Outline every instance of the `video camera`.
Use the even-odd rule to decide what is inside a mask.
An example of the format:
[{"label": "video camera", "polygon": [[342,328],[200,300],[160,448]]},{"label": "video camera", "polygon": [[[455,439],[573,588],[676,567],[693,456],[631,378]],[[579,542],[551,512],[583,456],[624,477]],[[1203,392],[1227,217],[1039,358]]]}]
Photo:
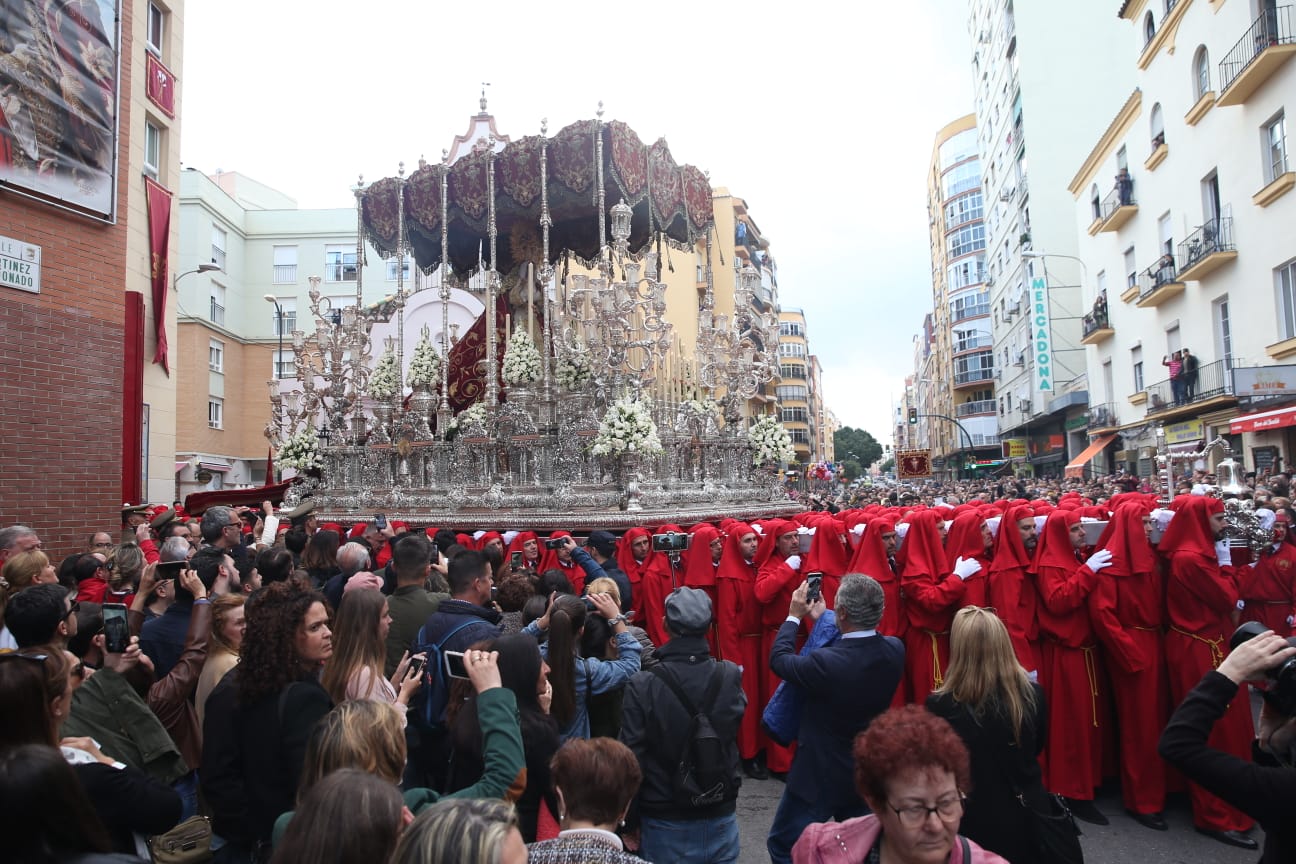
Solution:
[{"label": "video camera", "polygon": [[558,538],[550,538],[543,541],[546,549],[553,550],[564,548],[569,538],[563,537]]},{"label": "video camera", "polygon": [[[1262,696],[1269,705],[1286,717],[1296,716],[1296,657],[1292,657],[1275,667],[1264,671],[1269,683],[1268,689],[1262,691]],[[1239,625],[1230,639],[1229,646],[1231,650],[1270,629],[1258,621],[1249,621]],[[1287,637],[1288,644],[1296,647],[1296,637]]]}]

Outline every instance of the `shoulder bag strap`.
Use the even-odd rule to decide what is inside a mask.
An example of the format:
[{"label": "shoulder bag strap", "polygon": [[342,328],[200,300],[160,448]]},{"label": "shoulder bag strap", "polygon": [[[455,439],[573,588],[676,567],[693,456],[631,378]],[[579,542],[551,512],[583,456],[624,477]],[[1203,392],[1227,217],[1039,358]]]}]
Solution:
[{"label": "shoulder bag strap", "polygon": [[674,674],[667,669],[665,664],[658,664],[647,671],[656,676],[666,684],[686,711],[690,717],[696,715],[697,710],[693,702],[679,684]]}]

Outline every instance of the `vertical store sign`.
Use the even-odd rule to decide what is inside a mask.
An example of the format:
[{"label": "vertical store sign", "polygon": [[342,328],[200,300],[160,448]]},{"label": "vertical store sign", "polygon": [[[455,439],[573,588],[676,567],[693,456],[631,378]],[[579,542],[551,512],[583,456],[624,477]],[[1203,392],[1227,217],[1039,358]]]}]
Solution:
[{"label": "vertical store sign", "polygon": [[1049,300],[1047,282],[1044,277],[1033,277],[1031,284],[1031,307],[1030,318],[1032,339],[1031,343],[1034,359],[1034,389],[1042,394],[1050,394],[1054,392],[1054,375]]},{"label": "vertical store sign", "polygon": [[11,238],[0,236],[0,287],[12,288],[38,294],[40,293],[41,247]]}]

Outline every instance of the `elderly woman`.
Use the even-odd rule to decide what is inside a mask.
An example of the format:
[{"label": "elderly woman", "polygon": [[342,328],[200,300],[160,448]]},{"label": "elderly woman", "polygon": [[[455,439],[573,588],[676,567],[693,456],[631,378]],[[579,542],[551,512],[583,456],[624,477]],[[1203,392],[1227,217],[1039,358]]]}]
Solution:
[{"label": "elderly woman", "polygon": [[515,810],[507,802],[468,798],[441,801],[424,811],[402,834],[391,860],[391,864],[425,864],[429,862],[456,862],[460,864],[524,864],[528,861],[527,850],[517,826]]},{"label": "elderly woman", "polygon": [[560,832],[557,838],[530,844],[528,859],[529,864],[562,864],[579,861],[585,864],[634,864],[643,860],[624,851],[621,839],[616,832],[638,790],[642,777],[637,758],[626,745],[609,738],[572,739],[557,751],[551,763],[551,773],[559,807]]},{"label": "elderly woman", "polygon": [[971,777],[967,750],[950,724],[915,704],[888,711],[874,720],[855,740],[856,788],[874,813],[842,822],[815,823],[808,826],[792,850],[795,864],[824,864],[832,862],[911,864],[1004,864],[1008,862],[957,834]]}]

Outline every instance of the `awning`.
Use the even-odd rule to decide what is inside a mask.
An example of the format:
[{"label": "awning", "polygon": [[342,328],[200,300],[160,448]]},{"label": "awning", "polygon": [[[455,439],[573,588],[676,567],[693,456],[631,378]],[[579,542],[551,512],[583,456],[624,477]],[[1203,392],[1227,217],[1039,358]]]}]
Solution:
[{"label": "awning", "polygon": [[1065,468],[1064,477],[1070,477],[1083,478],[1084,467],[1100,452],[1106,447],[1118,436],[1114,433],[1101,436],[1091,442],[1089,446],[1071,461]]},{"label": "awning", "polygon": [[231,471],[231,466],[225,462],[221,462],[204,460],[200,460],[198,464],[199,468],[220,473],[225,473]]},{"label": "awning", "polygon": [[189,461],[175,461],[175,472],[178,473],[188,467],[189,467]]},{"label": "awning", "polygon": [[1230,422],[1230,434],[1238,434],[1246,432],[1254,432],[1287,427],[1296,426],[1296,407],[1285,408],[1256,413],[1236,418]]}]

